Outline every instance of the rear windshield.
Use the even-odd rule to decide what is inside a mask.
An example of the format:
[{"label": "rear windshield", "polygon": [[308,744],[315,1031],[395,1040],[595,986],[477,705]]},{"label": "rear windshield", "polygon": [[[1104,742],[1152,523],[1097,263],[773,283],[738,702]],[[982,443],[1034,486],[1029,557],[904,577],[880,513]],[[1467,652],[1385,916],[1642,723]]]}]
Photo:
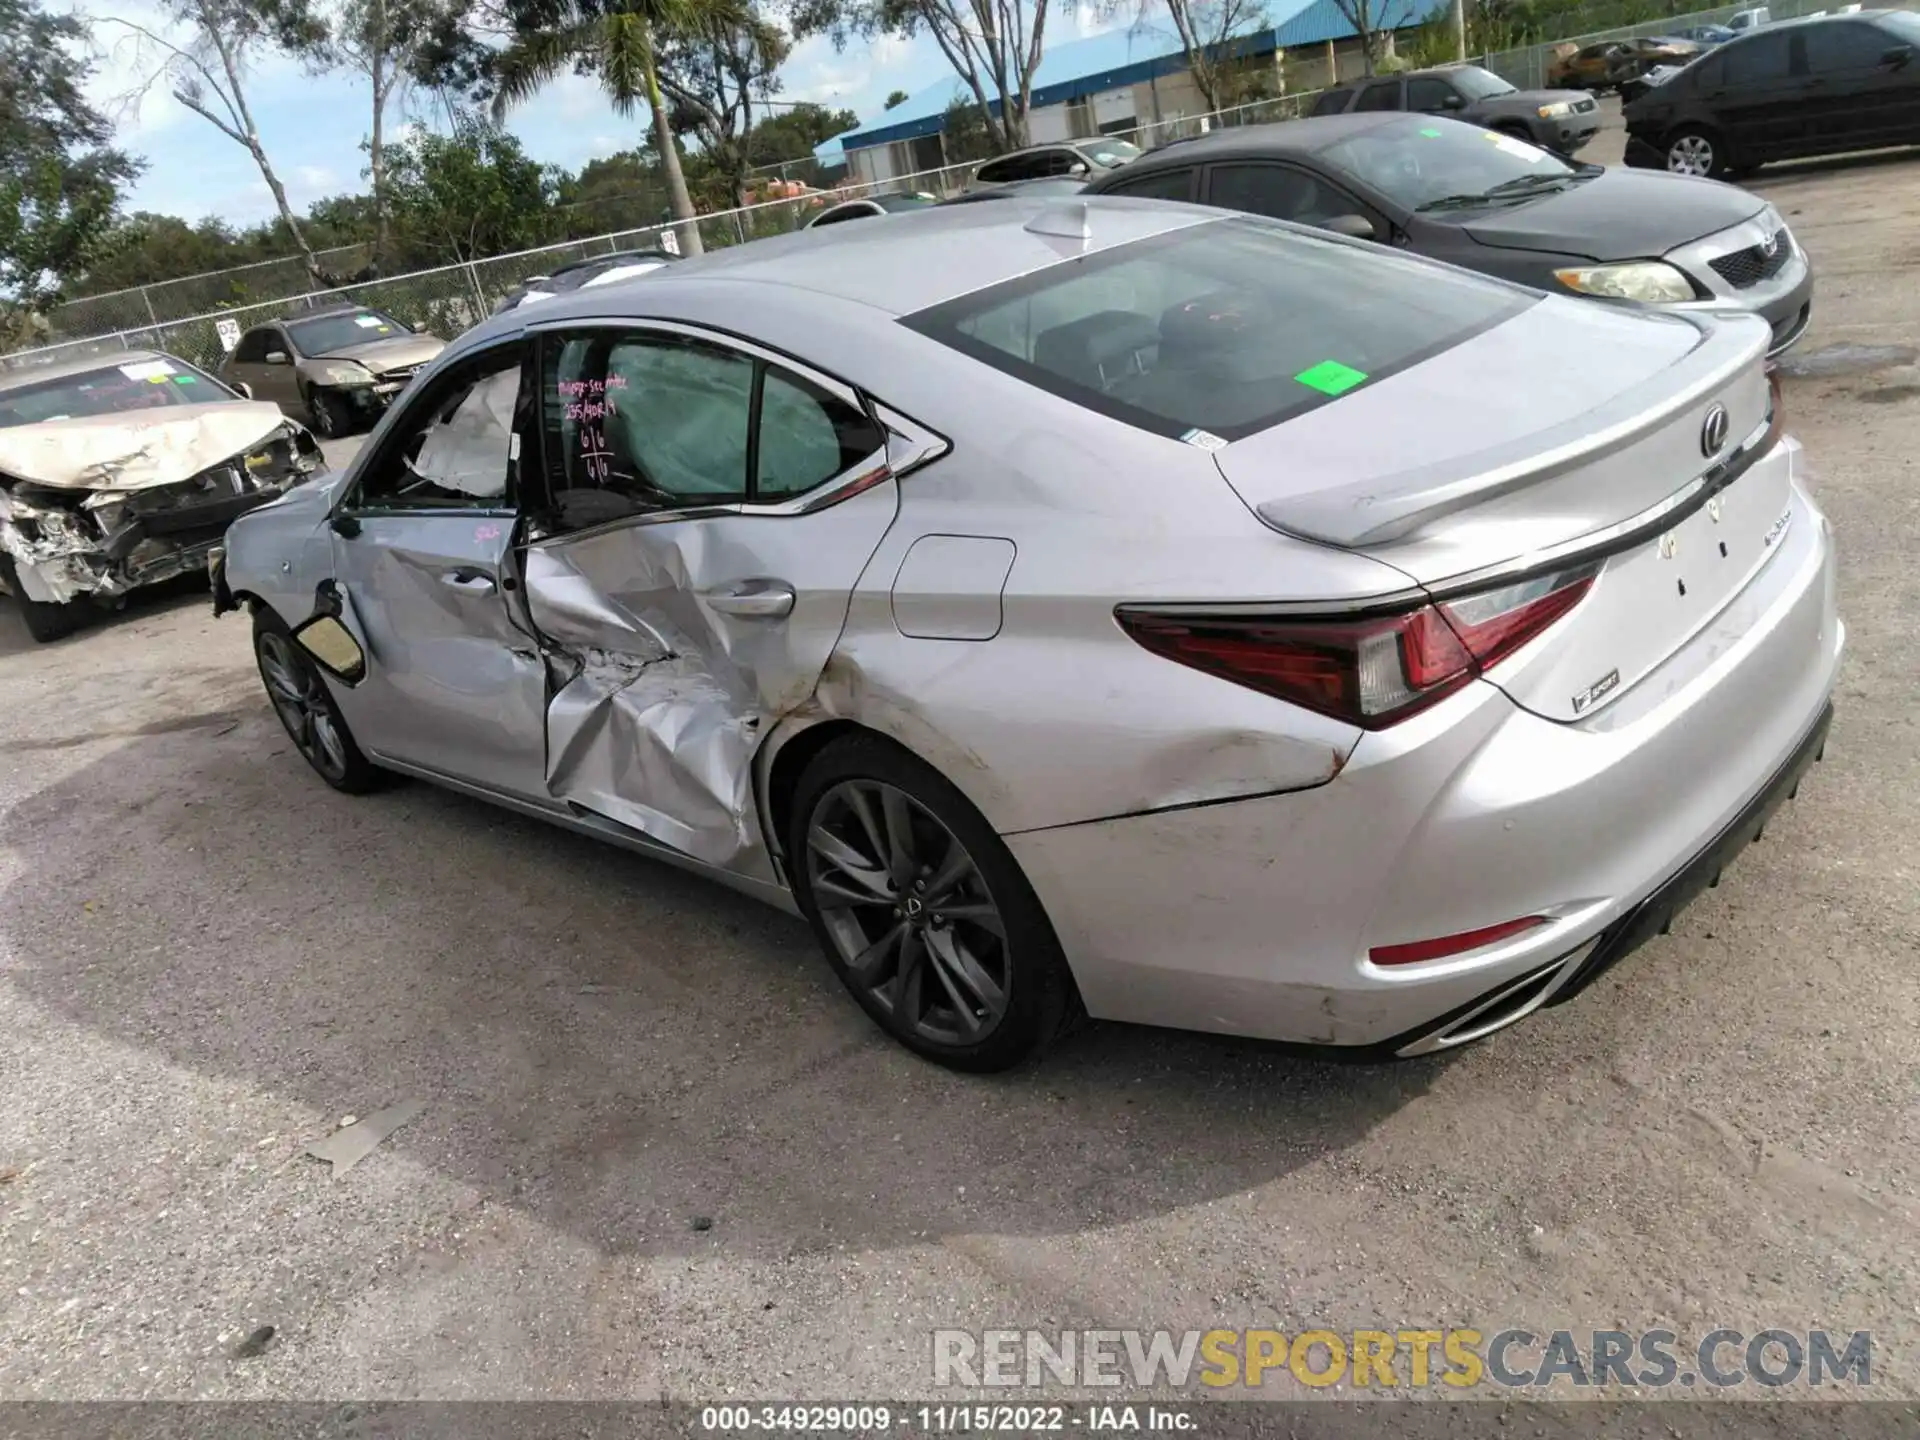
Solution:
[{"label": "rear windshield", "polygon": [[967,355],[1084,406],[1147,430],[1203,444],[1250,435],[1433,356],[1525,310],[1539,298],[1511,287],[1399,254],[1337,242],[1257,217],[1234,215],[1058,264],[906,317],[903,323]]},{"label": "rear windshield", "polygon": [[187,363],[169,358],[126,362],[28,385],[0,389],[0,428],[51,421],[134,412],[238,399],[233,393]]},{"label": "rear windshield", "polygon": [[1454,83],[1460,91],[1470,99],[1475,100],[1490,98],[1515,92],[1515,87],[1504,79],[1482,68],[1473,66],[1463,66],[1455,69],[1451,72]]}]

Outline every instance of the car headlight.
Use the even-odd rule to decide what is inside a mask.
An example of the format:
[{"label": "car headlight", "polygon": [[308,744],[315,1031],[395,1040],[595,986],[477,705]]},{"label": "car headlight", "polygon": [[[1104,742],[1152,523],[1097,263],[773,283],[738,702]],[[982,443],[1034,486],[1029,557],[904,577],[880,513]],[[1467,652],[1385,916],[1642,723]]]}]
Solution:
[{"label": "car headlight", "polygon": [[1680,303],[1697,298],[1694,287],[1684,274],[1672,265],[1658,261],[1629,262],[1555,270],[1555,277],[1568,288],[1584,295],[1632,300],[1652,304]]},{"label": "car headlight", "polygon": [[371,384],[374,378],[372,372],[357,363],[344,361],[326,363],[317,368],[317,378],[321,383],[338,386],[354,386]]},{"label": "car headlight", "polygon": [[1573,113],[1571,102],[1552,102],[1538,107],[1537,112],[1540,118],[1560,118]]}]

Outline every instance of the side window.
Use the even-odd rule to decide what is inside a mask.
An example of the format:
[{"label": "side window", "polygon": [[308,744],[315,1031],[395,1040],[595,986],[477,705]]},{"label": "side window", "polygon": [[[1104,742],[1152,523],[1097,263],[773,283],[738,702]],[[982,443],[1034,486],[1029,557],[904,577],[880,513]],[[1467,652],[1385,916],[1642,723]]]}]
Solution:
[{"label": "side window", "polygon": [[1141,198],[1185,201],[1192,198],[1192,183],[1194,172],[1191,168],[1156,169],[1147,173],[1129,176],[1125,183],[1103,186],[1101,193]]},{"label": "side window", "polygon": [[1724,81],[1729,85],[1763,84],[1786,78],[1790,73],[1789,34],[1779,32],[1769,33],[1763,32],[1726,47],[1719,56],[1724,66]]},{"label": "side window", "polygon": [[1396,79],[1372,84],[1360,93],[1357,111],[1385,111],[1399,109],[1400,82]]},{"label": "side window", "polygon": [[976,173],[976,181],[985,184],[998,184],[1029,177],[1030,172],[1024,166],[1025,156],[987,162]]},{"label": "side window", "polygon": [[1351,213],[1355,207],[1305,173],[1273,164],[1214,165],[1209,178],[1209,203],[1216,206],[1295,222],[1312,224],[1338,214]]},{"label": "side window", "polygon": [[864,412],[802,377],[768,366],[762,381],[755,478],[750,498],[756,503],[775,503],[799,496],[865,461],[875,460],[886,444],[882,432]]},{"label": "side window", "polygon": [[869,207],[857,203],[830,208],[813,222],[813,228],[837,224],[856,219],[869,217],[873,212]]},{"label": "side window", "polygon": [[1453,87],[1442,78],[1429,76],[1409,79],[1407,83],[1407,93],[1406,108],[1412,111],[1430,113],[1437,112],[1445,108],[1448,100],[1456,94]]},{"label": "side window", "polygon": [[1862,71],[1876,68],[1891,38],[1869,25],[1856,22],[1825,22],[1803,27],[1798,36],[1804,48],[1807,72],[1817,75]]},{"label": "side window", "polygon": [[524,345],[518,342],[455,367],[419,400],[411,403],[360,480],[354,508],[449,508],[487,510],[510,508],[514,502],[516,458],[513,436],[531,423],[530,407],[522,393]]},{"label": "side window", "polygon": [[1339,88],[1324,90],[1317,100],[1311,113],[1315,116],[1343,113],[1352,95],[1350,90]]},{"label": "side window", "polygon": [[263,363],[267,352],[274,348],[274,332],[269,328],[256,328],[245,333],[236,345],[233,358],[237,363]]}]

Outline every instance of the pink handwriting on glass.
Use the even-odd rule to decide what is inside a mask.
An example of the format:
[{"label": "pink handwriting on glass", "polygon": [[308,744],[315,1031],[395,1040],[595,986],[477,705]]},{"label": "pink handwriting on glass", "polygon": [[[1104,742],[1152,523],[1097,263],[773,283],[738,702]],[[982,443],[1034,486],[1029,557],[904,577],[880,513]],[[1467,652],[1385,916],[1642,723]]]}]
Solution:
[{"label": "pink handwriting on glass", "polygon": [[580,432],[581,453],[587,476],[596,481],[604,481],[609,475],[609,462],[612,456],[600,431],[595,426],[583,426]]},{"label": "pink handwriting on glass", "polygon": [[587,396],[602,396],[608,392],[625,389],[627,382],[623,376],[613,375],[604,379],[560,380],[556,382],[558,394],[564,398],[575,398]]},{"label": "pink handwriting on glass", "polygon": [[599,420],[616,413],[613,397],[609,396],[602,400],[571,401],[565,407],[565,419],[572,421],[584,421]]}]

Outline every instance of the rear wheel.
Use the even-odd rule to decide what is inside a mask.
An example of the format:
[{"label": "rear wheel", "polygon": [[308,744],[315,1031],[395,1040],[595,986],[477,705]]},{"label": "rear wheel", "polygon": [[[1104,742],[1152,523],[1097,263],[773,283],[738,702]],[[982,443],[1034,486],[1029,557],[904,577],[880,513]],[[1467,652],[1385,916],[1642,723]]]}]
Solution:
[{"label": "rear wheel", "polygon": [[1724,147],[1716,135],[1700,127],[1689,127],[1676,132],[1669,138],[1665,152],[1667,169],[1672,173],[1707,178],[1723,178],[1729,171]]},{"label": "rear wheel", "polygon": [[356,743],[316,666],[297,645],[288,629],[275,613],[263,605],[255,614],[253,631],[257,663],[268,697],[295,747],[327,784],[345,793],[363,793],[376,787],[382,777]]},{"label": "rear wheel", "polygon": [[1008,1068],[1045,1046],[1079,1013],[1077,996],[1049,919],[1004,843],[958,790],[919,759],[876,737],[858,737],[831,744],[809,763],[799,780],[789,818],[787,849],[796,895],[840,979],[873,1019],[909,1049],[954,1069],[981,1073]]},{"label": "rear wheel", "polygon": [[62,638],[80,627],[86,619],[88,607],[78,602],[55,603],[38,601],[27,596],[19,580],[11,555],[0,554],[0,577],[20,610],[28,633],[38,643],[46,643]]}]

